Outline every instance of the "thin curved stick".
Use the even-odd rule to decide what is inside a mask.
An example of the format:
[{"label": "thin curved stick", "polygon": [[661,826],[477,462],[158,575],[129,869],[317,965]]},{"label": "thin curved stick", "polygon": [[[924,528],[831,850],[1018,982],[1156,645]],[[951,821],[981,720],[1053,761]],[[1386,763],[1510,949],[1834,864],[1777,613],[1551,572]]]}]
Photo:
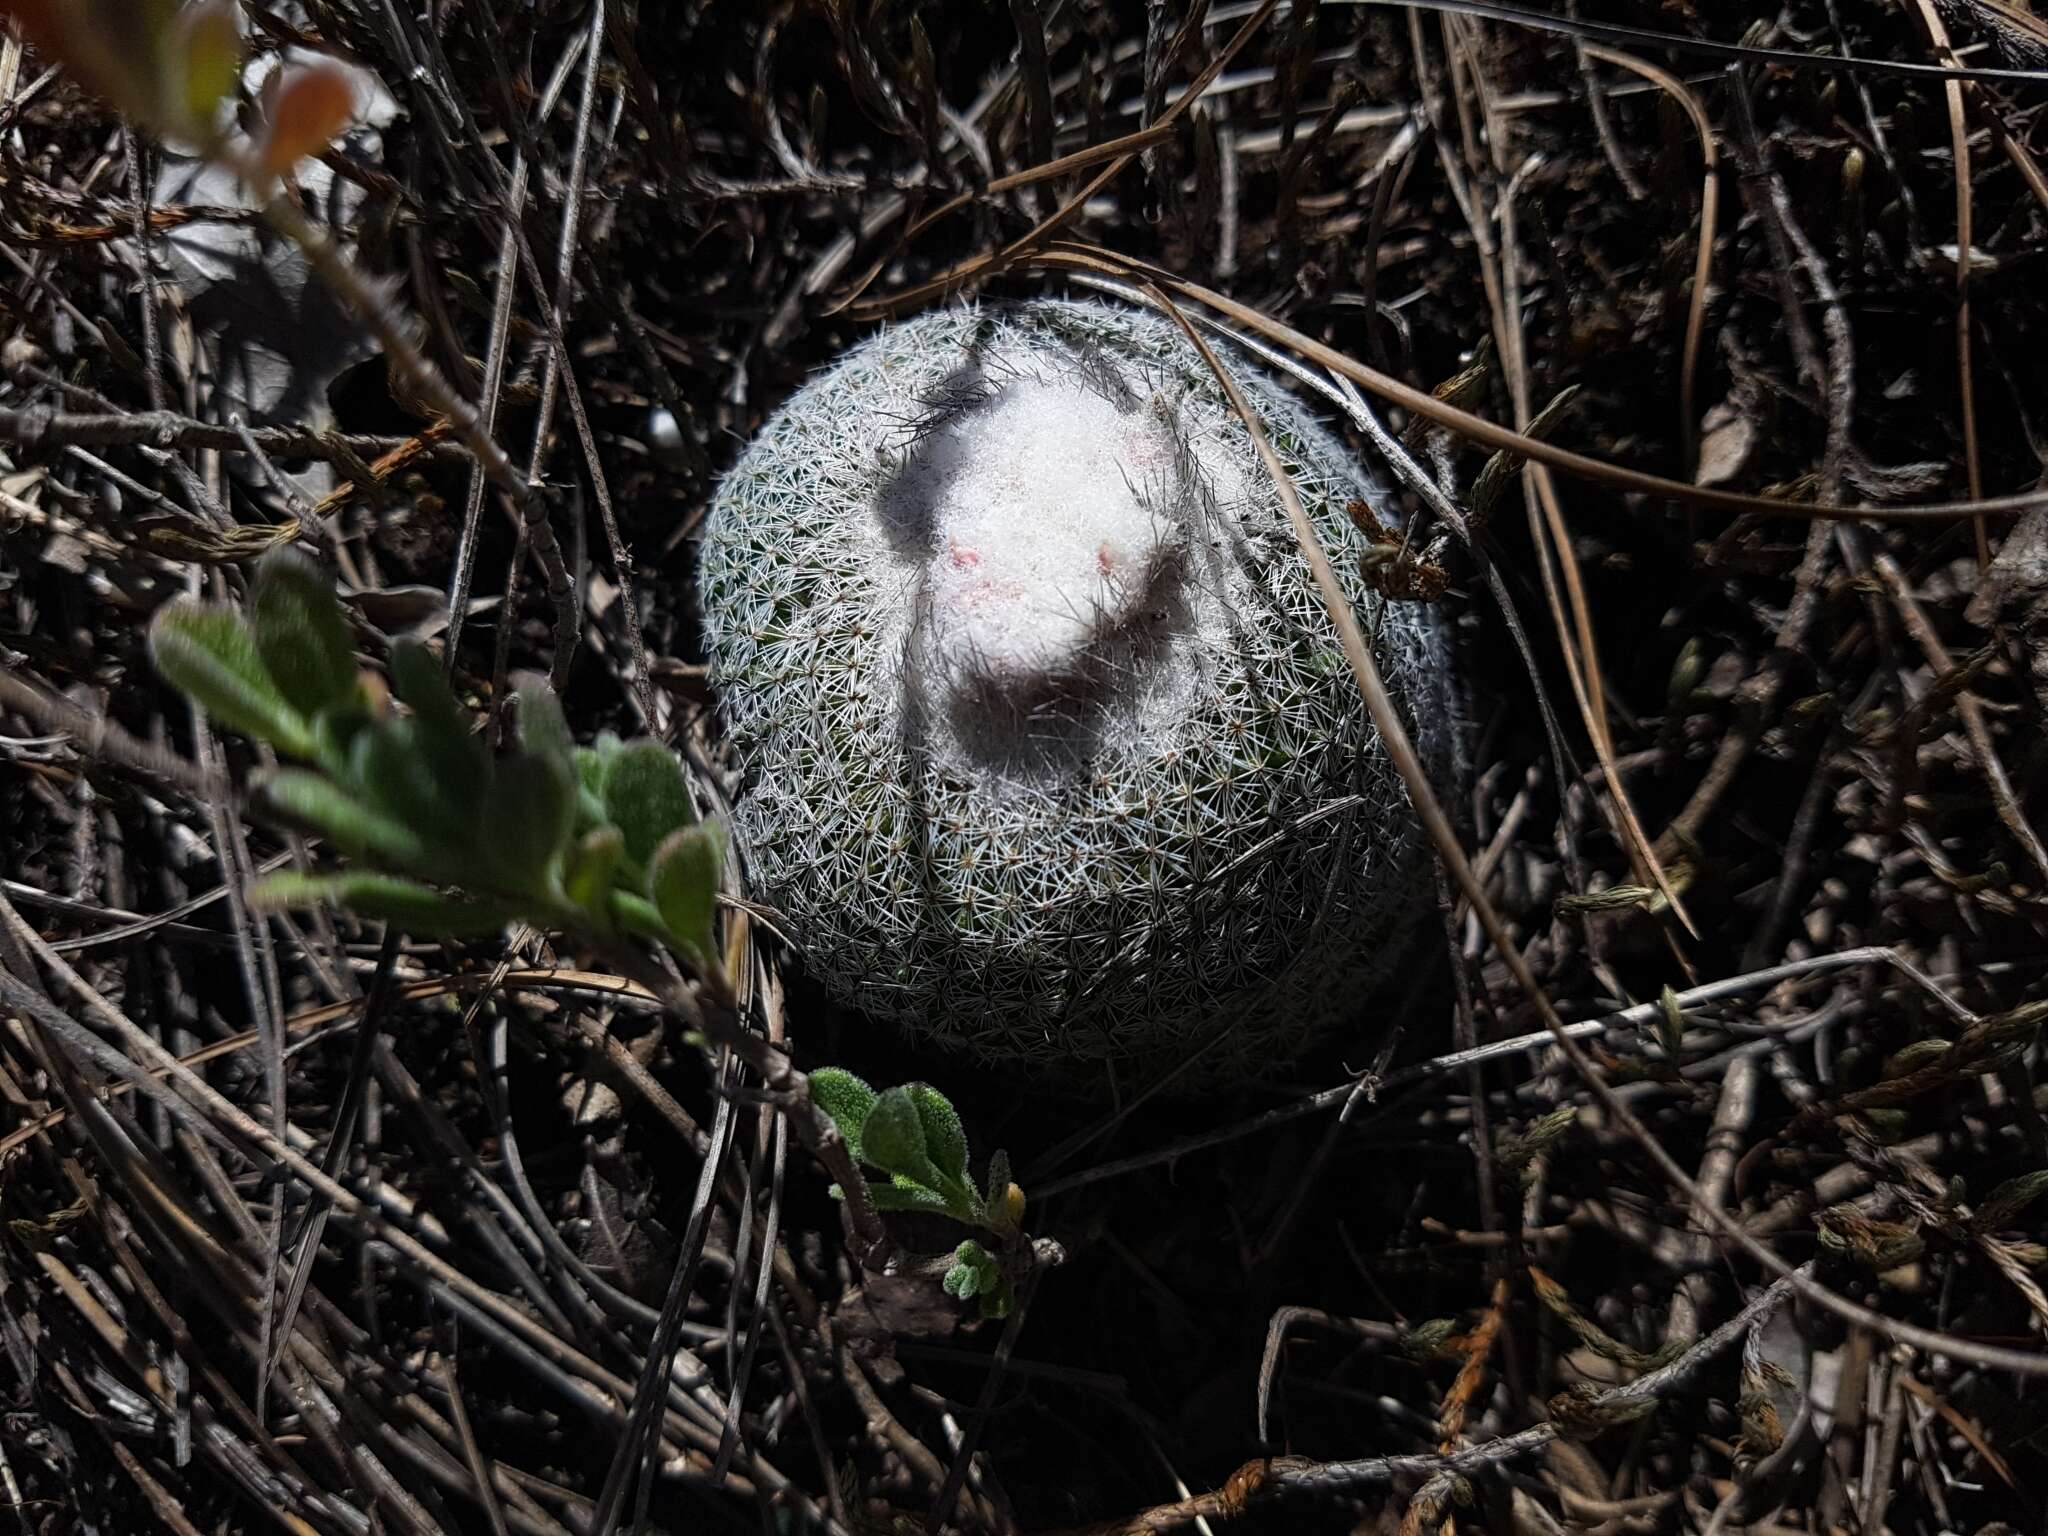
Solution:
[{"label": "thin curved stick", "polygon": [[[1591,43],[1582,45],[1587,55],[1629,70],[1653,82],[1673,98],[1689,117],[1700,139],[1704,164],[1699,236],[1695,258],[1692,289],[1682,349],[1679,406],[1683,471],[1688,478],[1696,473],[1699,443],[1695,392],[1698,357],[1718,214],[1718,148],[1712,127],[1696,96],[1675,76],[1657,66],[1612,49]],[[1981,488],[1973,483],[1971,490],[1973,498],[1981,494]]]},{"label": "thin curved stick", "polygon": [[[1946,108],[1950,126],[1955,190],[1956,253],[1955,320],[1958,379],[1967,488],[1974,499],[1982,494],[1981,460],[1975,399],[1971,327],[1971,288],[1973,221],[1972,189],[1973,168],[1962,82],[1952,78],[1945,83]],[[1957,60],[1943,22],[1931,0],[1918,0],[1917,8],[1933,48],[1945,61]],[[1980,516],[1973,521],[1979,572],[1988,571],[1992,558],[1986,521]]]}]

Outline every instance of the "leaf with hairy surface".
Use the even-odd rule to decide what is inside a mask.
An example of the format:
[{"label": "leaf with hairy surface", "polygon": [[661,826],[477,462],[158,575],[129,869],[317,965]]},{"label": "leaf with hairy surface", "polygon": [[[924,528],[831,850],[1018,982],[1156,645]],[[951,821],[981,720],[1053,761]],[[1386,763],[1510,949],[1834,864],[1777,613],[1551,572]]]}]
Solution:
[{"label": "leaf with hairy surface", "polygon": [[485,935],[499,931],[509,921],[506,913],[492,905],[447,895],[415,882],[367,872],[315,875],[288,872],[271,876],[251,887],[250,900],[259,909],[302,907],[323,903],[338,905],[367,918],[384,921],[408,932],[441,936]]},{"label": "leaf with hairy surface", "polygon": [[657,849],[649,873],[649,893],[674,936],[689,948],[700,963],[715,963],[717,956],[715,921],[717,890],[724,849],[721,828],[702,823],[680,829],[665,839]]},{"label": "leaf with hairy surface", "polygon": [[832,1119],[855,1160],[862,1160],[862,1128],[878,1097],[874,1089],[863,1080],[840,1068],[824,1067],[811,1072],[808,1077],[811,1100]]},{"label": "leaf with hairy surface", "polygon": [[330,580],[308,556],[285,546],[269,553],[259,564],[248,602],[249,621],[258,654],[277,689],[294,708],[309,717],[350,702],[355,693],[357,672],[350,633]]},{"label": "leaf with hairy surface", "polygon": [[606,815],[623,833],[628,857],[643,869],[664,839],[695,819],[682,771],[672,751],[652,740],[620,745],[604,765],[602,795]]},{"label": "leaf with hairy surface", "polygon": [[271,744],[289,755],[304,758],[314,754],[314,742],[308,722],[287,702],[268,672],[251,629],[237,612],[179,599],[159,611],[151,627],[150,649],[157,672],[193,699],[218,723]]}]

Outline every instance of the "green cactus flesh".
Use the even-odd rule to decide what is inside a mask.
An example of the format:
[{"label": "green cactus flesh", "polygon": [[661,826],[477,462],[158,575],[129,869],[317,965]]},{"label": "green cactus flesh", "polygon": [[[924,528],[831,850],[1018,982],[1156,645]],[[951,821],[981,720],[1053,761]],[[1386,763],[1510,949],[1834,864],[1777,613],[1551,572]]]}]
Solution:
[{"label": "green cactus flesh", "polygon": [[[710,656],[743,782],[734,828],[754,894],[776,907],[814,974],[845,1001],[930,1038],[1074,1079],[1131,1086],[1166,1071],[1184,1088],[1264,1070],[1362,1003],[1400,958],[1426,892],[1427,839],[1360,699],[1270,476],[1201,357],[1169,320],[1107,304],[1047,300],[935,312],[876,334],[802,389],[769,422],[721,487],[706,524],[700,585]],[[1379,666],[1426,762],[1448,782],[1460,756],[1448,636],[1435,608],[1380,600],[1358,578],[1360,540],[1344,509],[1353,497],[1393,511],[1338,440],[1257,369],[1231,353],[1225,362],[1263,422],[1374,643]]]}]

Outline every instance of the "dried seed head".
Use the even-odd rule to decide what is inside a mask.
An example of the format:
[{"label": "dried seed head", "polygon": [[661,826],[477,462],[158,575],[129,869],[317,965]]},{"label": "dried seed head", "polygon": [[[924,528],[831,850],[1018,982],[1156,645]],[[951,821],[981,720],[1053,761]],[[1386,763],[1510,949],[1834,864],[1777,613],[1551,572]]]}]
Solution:
[{"label": "dried seed head", "polygon": [[[846,1000],[930,1036],[1067,1077],[1128,1083],[1195,1059],[1184,1087],[1278,1062],[1330,1017],[1353,1010],[1399,957],[1427,868],[1426,839],[1357,695],[1267,472],[1200,357],[1169,322],[1122,306],[1044,301],[937,312],[877,334],[803,389],[768,424],[720,489],[706,526],[701,588],[714,674],[746,781],[734,826],[756,893],[780,909],[815,973]],[[1459,770],[1448,640],[1435,608],[1384,601],[1358,579],[1351,590],[1424,759],[1448,782]],[[1343,509],[1354,498],[1387,503],[1338,442],[1261,373],[1229,359],[1341,571],[1358,572],[1362,541]]]}]

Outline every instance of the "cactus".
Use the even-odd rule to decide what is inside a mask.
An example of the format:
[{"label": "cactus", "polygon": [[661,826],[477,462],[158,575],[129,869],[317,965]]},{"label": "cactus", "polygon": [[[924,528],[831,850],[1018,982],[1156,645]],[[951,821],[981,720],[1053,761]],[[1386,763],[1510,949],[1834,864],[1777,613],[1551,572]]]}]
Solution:
[{"label": "cactus", "polygon": [[[1352,682],[1270,477],[1201,357],[1170,321],[1120,305],[1045,300],[938,311],[878,333],[797,392],[767,424],[720,488],[706,523],[699,590],[714,674],[743,782],[734,831],[754,893],[777,908],[814,974],[844,1001],[934,1040],[1097,1086],[1133,1087],[1171,1070],[1180,1089],[1266,1069],[1362,1001],[1398,960],[1425,895],[1427,840]],[[1435,774],[1452,781],[1461,758],[1448,635],[1434,607],[1382,600],[1359,575],[1363,545],[1346,505],[1389,500],[1329,432],[1242,357],[1225,355],[1346,581],[1413,738]]]}]

